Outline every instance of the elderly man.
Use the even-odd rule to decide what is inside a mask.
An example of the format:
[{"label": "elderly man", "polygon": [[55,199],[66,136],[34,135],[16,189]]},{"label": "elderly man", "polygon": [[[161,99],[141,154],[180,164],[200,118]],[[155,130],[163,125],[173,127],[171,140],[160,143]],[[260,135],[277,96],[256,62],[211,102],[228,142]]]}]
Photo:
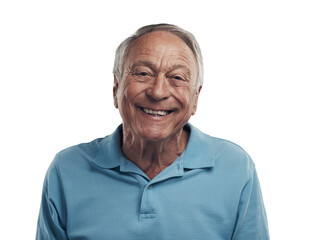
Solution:
[{"label": "elderly man", "polygon": [[266,216],[254,163],[244,150],[231,142],[206,135],[187,122],[195,114],[203,77],[202,60],[199,46],[192,34],[176,26],[167,24],[145,26],[124,41],[116,51],[113,94],[115,107],[119,109],[123,122],[112,135],[66,149],[57,154],[48,171],[45,179],[37,230],[37,239],[47,239],[132,240],[159,240],[163,239],[174,240],[210,239],[215,240],[264,240],[269,239]]}]

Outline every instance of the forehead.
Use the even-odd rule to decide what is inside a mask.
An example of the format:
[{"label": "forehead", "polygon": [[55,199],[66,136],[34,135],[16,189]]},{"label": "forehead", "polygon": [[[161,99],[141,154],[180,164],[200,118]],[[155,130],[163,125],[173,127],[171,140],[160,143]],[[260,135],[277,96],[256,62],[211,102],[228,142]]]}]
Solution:
[{"label": "forehead", "polygon": [[135,61],[141,58],[146,58],[152,62],[153,58],[157,61],[161,58],[161,59],[166,58],[186,61],[190,65],[196,66],[196,61],[193,53],[191,50],[183,40],[177,36],[169,32],[163,31],[156,31],[154,32],[148,33],[135,40],[130,46],[126,58],[131,62]]}]

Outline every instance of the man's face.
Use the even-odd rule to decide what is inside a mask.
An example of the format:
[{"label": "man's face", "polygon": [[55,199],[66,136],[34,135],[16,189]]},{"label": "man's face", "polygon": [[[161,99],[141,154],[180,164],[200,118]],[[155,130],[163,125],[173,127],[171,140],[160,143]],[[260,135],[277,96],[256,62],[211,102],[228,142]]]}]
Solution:
[{"label": "man's face", "polygon": [[144,35],[133,42],[125,58],[122,79],[115,81],[114,90],[114,98],[115,106],[119,109],[123,122],[125,130],[131,132],[133,136],[149,141],[159,141],[167,139],[176,135],[188,121],[191,115],[195,114],[199,92],[196,84],[198,73],[196,60],[190,48],[178,37],[168,32],[162,31],[156,31]]}]

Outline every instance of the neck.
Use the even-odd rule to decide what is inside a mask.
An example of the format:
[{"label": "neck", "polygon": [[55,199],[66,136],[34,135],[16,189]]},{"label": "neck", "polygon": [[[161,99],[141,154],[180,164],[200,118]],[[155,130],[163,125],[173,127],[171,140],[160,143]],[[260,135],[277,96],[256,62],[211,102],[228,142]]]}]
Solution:
[{"label": "neck", "polygon": [[182,129],[171,138],[160,141],[147,141],[149,140],[135,138],[132,133],[125,131],[123,128],[123,141],[122,150],[125,157],[135,164],[151,179],[157,175],[163,170],[174,162],[182,153],[185,149],[189,138],[189,134],[186,130]]}]

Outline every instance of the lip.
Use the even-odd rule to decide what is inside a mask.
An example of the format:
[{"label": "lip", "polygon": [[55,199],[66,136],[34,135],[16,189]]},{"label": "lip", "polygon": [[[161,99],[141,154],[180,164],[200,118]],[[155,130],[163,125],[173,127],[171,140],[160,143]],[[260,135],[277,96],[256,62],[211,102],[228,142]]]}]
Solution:
[{"label": "lip", "polygon": [[[147,119],[156,120],[165,120],[171,116],[172,112],[174,112],[173,110],[157,109],[145,107],[140,106],[136,106],[136,107],[143,117]],[[145,112],[144,112],[142,108],[151,109],[149,110],[158,111],[168,111],[169,113],[167,115],[163,116],[153,116]]]},{"label": "lip", "polygon": [[142,109],[143,108],[148,109],[154,111],[166,111],[171,113],[172,112],[174,111],[171,109],[156,108],[149,107],[136,105],[136,107]]}]

